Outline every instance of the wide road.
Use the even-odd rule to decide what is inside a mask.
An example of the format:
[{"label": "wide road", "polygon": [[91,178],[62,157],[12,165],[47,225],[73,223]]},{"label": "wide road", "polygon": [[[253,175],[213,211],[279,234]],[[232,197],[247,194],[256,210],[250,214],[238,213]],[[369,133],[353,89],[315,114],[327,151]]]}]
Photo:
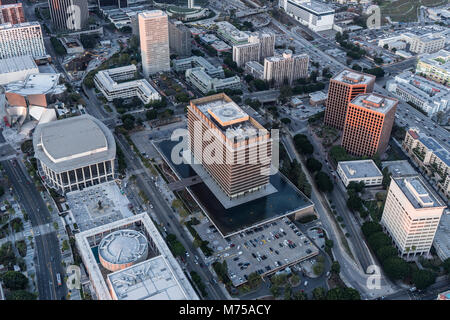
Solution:
[{"label": "wide road", "polygon": [[136,183],[140,190],[146,194],[154,208],[154,211],[160,222],[167,226],[168,222],[172,227],[169,233],[173,233],[189,253],[190,257],[186,259],[188,270],[195,271],[201,276],[204,281],[207,293],[208,293],[208,299],[215,300],[226,300],[227,298],[218,286],[211,284],[214,277],[207,268],[203,268],[193,262],[193,257],[198,254],[192,242],[186,235],[184,230],[174,217],[174,213],[165,200],[163,196],[154,184],[154,183],[147,171],[133,151],[127,141],[121,135],[116,137],[116,141],[124,154],[127,165],[127,170],[132,171],[144,172],[136,175]]},{"label": "wide road", "polygon": [[[25,168],[14,159],[10,161],[3,161],[2,165],[12,185],[13,189],[18,201],[27,213],[31,221],[35,240],[35,259],[37,286],[40,300],[59,300],[66,297],[67,291],[66,286],[63,280],[65,272],[61,263],[61,258],[59,242],[55,231],[41,235],[40,226],[50,223],[52,220],[47,207],[32,181],[28,175]],[[62,286],[58,286],[57,279],[57,272],[61,275]]]}]

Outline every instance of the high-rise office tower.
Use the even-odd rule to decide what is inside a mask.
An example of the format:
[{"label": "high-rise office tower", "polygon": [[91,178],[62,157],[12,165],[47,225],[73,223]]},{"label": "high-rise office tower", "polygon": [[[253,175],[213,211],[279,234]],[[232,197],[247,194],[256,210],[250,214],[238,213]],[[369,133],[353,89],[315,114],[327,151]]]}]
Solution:
[{"label": "high-rise office tower", "polygon": [[380,155],[384,152],[388,144],[395,117],[395,113],[398,102],[398,100],[371,93],[366,94],[361,94],[354,98],[349,104],[347,109],[347,113],[344,125],[342,145],[348,153],[358,156],[367,156],[371,157],[377,153]]},{"label": "high-rise office tower", "polygon": [[26,21],[23,10],[22,3],[16,3],[18,4],[1,5],[0,8],[0,24],[9,23],[13,24],[17,24],[22,23]]},{"label": "high-rise office tower", "polygon": [[167,14],[160,10],[152,10],[139,13],[138,17],[141,51],[143,72],[145,77],[158,72],[170,71],[170,56],[169,43],[168,20]]},{"label": "high-rise office tower", "polygon": [[64,30],[80,30],[84,28],[87,24],[88,19],[89,15],[88,8],[88,4],[87,0],[48,0],[49,8],[52,22],[55,29]]},{"label": "high-rise office tower", "polygon": [[293,81],[298,79],[307,77],[308,72],[309,58],[308,54],[293,54],[291,50],[287,50],[280,56],[276,56],[265,58],[264,63],[264,80],[271,82],[278,86],[285,84],[291,85]]},{"label": "high-rise office tower", "polygon": [[410,176],[406,177],[395,177],[391,179],[381,220],[381,223],[392,238],[392,240],[402,256],[429,254],[436,231],[442,214],[446,206],[437,194],[428,188],[422,179],[418,176]]},{"label": "high-rise office tower", "polygon": [[258,36],[260,44],[260,60],[264,60],[266,57],[270,57],[274,55],[275,47],[275,34],[271,33],[258,33]]},{"label": "high-rise office tower", "polygon": [[372,92],[375,81],[375,76],[357,72],[352,70],[343,70],[338,74],[331,78],[329,88],[324,119],[325,124],[332,127],[342,130],[344,126],[348,103],[359,94]]},{"label": "high-rise office tower", "polygon": [[20,56],[29,55],[35,58],[41,58],[46,56],[46,52],[43,40],[42,32],[40,24],[36,22],[27,22],[13,25],[10,23],[0,25],[0,59],[9,58]]},{"label": "high-rise office tower", "polygon": [[[190,139],[190,150],[196,161],[201,164],[228,197],[233,198],[264,188],[269,182],[269,176],[271,161],[271,152],[272,138],[269,132],[254,119],[245,112],[225,94],[221,93],[190,101],[188,108],[188,127]],[[212,135],[213,141],[204,137]]]},{"label": "high-rise office tower", "polygon": [[169,20],[169,42],[170,52],[185,57],[189,57],[191,54],[191,43],[192,37],[189,28],[184,25],[181,21],[173,20]]}]

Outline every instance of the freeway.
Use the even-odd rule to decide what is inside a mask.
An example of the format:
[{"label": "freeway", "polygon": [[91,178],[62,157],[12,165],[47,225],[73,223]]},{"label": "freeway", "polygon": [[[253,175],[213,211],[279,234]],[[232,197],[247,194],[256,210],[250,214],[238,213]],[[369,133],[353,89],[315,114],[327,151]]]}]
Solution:
[{"label": "freeway", "polygon": [[121,136],[116,136],[117,145],[122,149],[127,165],[127,170],[133,171],[144,172],[136,175],[136,185],[146,194],[154,208],[154,211],[159,221],[166,225],[169,223],[172,226],[171,231],[177,238],[185,248],[191,257],[186,259],[188,269],[197,272],[204,280],[207,293],[208,293],[208,299],[221,300],[227,299],[225,295],[217,285],[212,285],[214,277],[207,268],[203,268],[198,265],[194,264],[193,259],[197,252],[193,245],[192,241],[186,236],[185,231],[178,222],[174,223],[174,213],[165,200],[163,196],[154,184],[154,183],[146,169],[135,155],[127,141]]},{"label": "freeway", "polygon": [[37,286],[40,300],[57,300],[64,299],[67,293],[67,289],[65,283],[58,287],[56,276],[59,272],[63,279],[65,272],[61,263],[61,258],[59,242],[55,231],[41,235],[40,226],[52,221],[49,211],[40,194],[26,172],[25,168],[15,160],[11,161],[3,161],[2,165],[11,183],[18,200],[23,208],[29,215],[33,229],[35,244],[35,259]]}]

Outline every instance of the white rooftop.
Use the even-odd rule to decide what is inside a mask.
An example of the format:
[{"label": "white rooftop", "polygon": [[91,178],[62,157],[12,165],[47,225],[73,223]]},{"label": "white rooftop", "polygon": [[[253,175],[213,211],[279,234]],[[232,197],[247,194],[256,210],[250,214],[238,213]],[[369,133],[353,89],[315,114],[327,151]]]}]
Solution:
[{"label": "white rooftop", "polygon": [[[20,57],[15,57],[3,59],[0,59],[0,74],[7,73],[15,72],[32,69],[37,69],[38,71],[38,68],[36,64],[31,56],[18,56]],[[39,71],[36,72],[39,73]]]},{"label": "white rooftop", "polygon": [[148,242],[145,236],[141,233],[135,230],[128,230],[124,229],[113,232],[104,237],[100,243],[98,250],[99,256],[107,262],[117,264],[125,264],[134,262],[146,257],[148,252]]},{"label": "white rooftop", "polygon": [[344,82],[350,84],[357,84],[361,85],[365,84],[366,85],[375,80],[375,76],[367,74],[357,72],[352,70],[346,69],[344,69],[339,73],[332,78],[334,80]]},{"label": "white rooftop", "polygon": [[355,97],[351,102],[351,104],[357,105],[377,112],[386,114],[390,110],[399,102],[395,99],[387,97],[372,93],[367,94],[361,94]]},{"label": "white rooftop", "polygon": [[58,86],[60,74],[58,73],[39,73],[37,74],[32,74],[28,75],[26,79],[22,81],[13,82],[8,84],[4,86],[6,92],[11,92],[19,94],[24,96],[28,95],[39,94],[59,94],[65,91],[67,89],[63,84]]},{"label": "white rooftop", "polygon": [[378,177],[382,176],[382,173],[376,165],[373,160],[369,159],[367,160],[343,161],[338,162],[338,166],[341,168],[348,179],[356,179],[374,177]]},{"label": "white rooftop", "polygon": [[432,191],[428,188],[418,175],[417,176],[405,177],[398,177],[393,179],[397,184],[403,193],[407,198],[413,207],[417,209],[433,207],[445,207],[441,199]]}]

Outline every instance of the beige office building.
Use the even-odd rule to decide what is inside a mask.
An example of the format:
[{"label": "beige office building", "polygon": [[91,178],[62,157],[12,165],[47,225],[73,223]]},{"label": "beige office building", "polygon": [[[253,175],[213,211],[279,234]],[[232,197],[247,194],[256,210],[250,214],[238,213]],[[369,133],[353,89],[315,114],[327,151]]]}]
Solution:
[{"label": "beige office building", "polygon": [[146,78],[153,74],[160,72],[170,71],[170,56],[169,45],[168,22],[168,18],[167,14],[160,10],[152,10],[139,13],[138,20],[140,39],[143,73]]},{"label": "beige office building", "polygon": [[285,83],[285,82],[290,85],[292,84],[294,80],[307,77],[308,73],[309,57],[307,54],[293,54],[291,50],[287,50],[280,56],[276,56],[265,58],[264,65],[264,80],[271,82],[273,81],[276,86],[279,86]]},{"label": "beige office building", "polygon": [[446,206],[436,194],[426,186],[423,180],[418,176],[400,177],[392,178],[389,188],[383,213],[381,223],[384,227],[402,256],[419,255],[428,254],[431,248],[436,231],[442,214]]},{"label": "beige office building", "polygon": [[[271,149],[272,139],[270,133],[254,119],[245,112],[225,94],[222,93],[190,101],[188,108],[188,127],[190,138],[190,149],[196,161],[200,163],[222,190],[230,198],[235,198],[263,188],[269,184],[269,177],[271,161]],[[211,133],[214,139],[203,139]],[[213,146],[215,151],[210,152]]]},{"label": "beige office building", "polygon": [[275,35],[271,33],[264,33],[254,32],[249,35],[248,39],[248,43],[241,44],[233,46],[233,61],[235,61],[239,67],[244,67],[247,62],[252,61],[262,61],[264,58],[274,56],[275,40]]}]

